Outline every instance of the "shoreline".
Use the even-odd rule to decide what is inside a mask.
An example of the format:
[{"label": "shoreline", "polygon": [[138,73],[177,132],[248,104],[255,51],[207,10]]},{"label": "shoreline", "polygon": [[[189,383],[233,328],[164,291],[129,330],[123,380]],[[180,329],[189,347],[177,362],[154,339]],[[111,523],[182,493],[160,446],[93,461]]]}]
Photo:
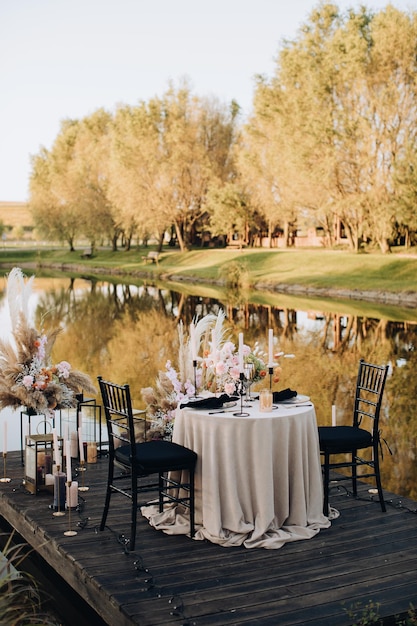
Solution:
[{"label": "shoreline", "polygon": [[[408,308],[417,308],[417,292],[412,291],[402,292],[392,292],[376,290],[359,290],[329,287],[316,287],[305,285],[281,283],[274,284],[263,282],[256,282],[249,288],[255,291],[275,293],[284,293],[292,295],[302,295],[310,297],[328,298],[371,302]],[[109,268],[98,266],[88,266],[69,263],[23,262],[18,265],[24,269],[36,270],[37,269],[48,269],[65,272],[74,272],[78,274],[83,274],[131,277],[138,279],[149,279],[175,283],[187,283],[218,286],[223,288],[227,286],[227,281],[223,279],[207,279],[203,280],[195,276],[164,273],[159,274],[145,269],[130,269]],[[0,267],[7,268],[15,266],[17,264],[0,263]]]}]

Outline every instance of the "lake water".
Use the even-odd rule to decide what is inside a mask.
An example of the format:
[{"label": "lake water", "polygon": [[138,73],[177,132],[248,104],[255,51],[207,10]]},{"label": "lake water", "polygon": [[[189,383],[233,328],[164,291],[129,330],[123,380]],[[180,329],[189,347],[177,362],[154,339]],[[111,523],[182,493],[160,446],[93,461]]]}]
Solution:
[{"label": "lake water", "polygon": [[[95,379],[99,375],[116,382],[130,384],[134,405],[138,408],[145,408],[140,389],[154,385],[158,370],[164,370],[168,359],[175,365],[178,352],[178,322],[182,322],[186,329],[195,317],[224,310],[233,340],[237,343],[238,333],[243,331],[245,343],[253,347],[256,342],[267,351],[267,328],[273,328],[275,341],[274,352],[285,352],[280,361],[282,375],[276,389],[289,387],[310,396],[315,404],[318,424],[331,424],[331,406],[336,405],[338,423],[350,423],[358,363],[360,358],[379,364],[390,363],[390,372],[385,394],[381,430],[390,450],[383,444],[382,474],[384,487],[397,494],[417,499],[417,349],[417,312],[411,310],[353,301],[334,301],[256,292],[244,294],[195,285],[158,286],[125,282],[114,283],[86,278],[73,278],[64,274],[36,275],[30,307],[35,327],[60,325],[63,330],[55,343],[54,360],[66,360]],[[20,448],[19,412],[6,409],[0,413],[0,442],[3,437],[2,422],[8,420],[8,450]],[[10,340],[10,320],[5,294],[5,279],[0,279],[0,335],[2,340]]]}]

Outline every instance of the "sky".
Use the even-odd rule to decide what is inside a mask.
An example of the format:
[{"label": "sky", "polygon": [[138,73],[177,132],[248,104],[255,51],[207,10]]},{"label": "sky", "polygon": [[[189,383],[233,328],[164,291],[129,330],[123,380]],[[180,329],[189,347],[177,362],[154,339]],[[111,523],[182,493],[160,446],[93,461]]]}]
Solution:
[{"label": "sky", "polygon": [[[299,30],[319,3],[312,0],[178,0],[0,0],[0,201],[27,201],[31,159],[43,147],[50,149],[64,119],[80,119],[102,107],[111,112],[120,104],[134,104],[165,94],[171,80],[175,86],[185,77],[197,96],[215,96],[222,102],[237,101],[246,115],[250,112],[256,75],[273,76],[277,52],[283,40],[295,39]],[[388,0],[333,0],[342,11],[363,4],[376,12],[386,7]],[[404,11],[417,10],[417,0],[391,0],[391,4]]]}]

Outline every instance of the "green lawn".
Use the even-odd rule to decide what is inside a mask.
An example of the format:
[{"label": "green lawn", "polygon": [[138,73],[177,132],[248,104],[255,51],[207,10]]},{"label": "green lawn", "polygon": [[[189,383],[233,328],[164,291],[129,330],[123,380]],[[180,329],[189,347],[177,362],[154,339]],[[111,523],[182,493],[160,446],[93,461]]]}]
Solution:
[{"label": "green lawn", "polygon": [[81,259],[82,250],[71,252],[64,249],[45,249],[37,250],[3,248],[0,252],[0,263],[6,266],[31,264],[31,268],[52,267],[76,271],[87,269],[94,274],[94,268],[139,276],[145,273],[167,280],[180,276],[208,283],[223,279],[235,268],[243,276],[245,286],[252,287],[261,284],[265,287],[279,284],[355,290],[372,290],[398,293],[417,292],[417,256],[396,254],[384,255],[378,253],[368,254],[356,254],[345,251],[323,250],[276,250],[254,249],[232,250],[225,249],[213,250],[195,250],[185,253],[169,248],[164,249],[158,264],[145,264],[142,257],[148,250],[136,248],[128,252],[122,251],[99,250],[92,259]]}]

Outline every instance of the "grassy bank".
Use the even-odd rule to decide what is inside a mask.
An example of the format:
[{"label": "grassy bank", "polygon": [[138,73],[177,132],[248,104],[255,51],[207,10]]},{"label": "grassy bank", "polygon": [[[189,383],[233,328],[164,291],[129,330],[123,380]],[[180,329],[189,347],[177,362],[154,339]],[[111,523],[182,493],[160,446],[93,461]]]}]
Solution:
[{"label": "grassy bank", "polygon": [[122,274],[139,277],[146,276],[169,280],[193,280],[209,283],[227,283],[231,276],[237,278],[243,287],[269,289],[292,287],[296,286],[301,289],[346,290],[361,292],[380,292],[405,295],[417,292],[417,256],[369,254],[355,254],[344,251],[324,250],[292,250],[288,251],[257,249],[231,250],[195,250],[185,253],[168,248],[163,250],[158,264],[147,264],[143,258],[149,249],[135,249],[128,252],[122,251],[99,250],[92,259],[83,259],[81,250],[70,252],[64,249],[36,250],[7,248],[0,251],[0,263],[4,266],[19,265],[33,269],[45,267],[93,273]]}]

